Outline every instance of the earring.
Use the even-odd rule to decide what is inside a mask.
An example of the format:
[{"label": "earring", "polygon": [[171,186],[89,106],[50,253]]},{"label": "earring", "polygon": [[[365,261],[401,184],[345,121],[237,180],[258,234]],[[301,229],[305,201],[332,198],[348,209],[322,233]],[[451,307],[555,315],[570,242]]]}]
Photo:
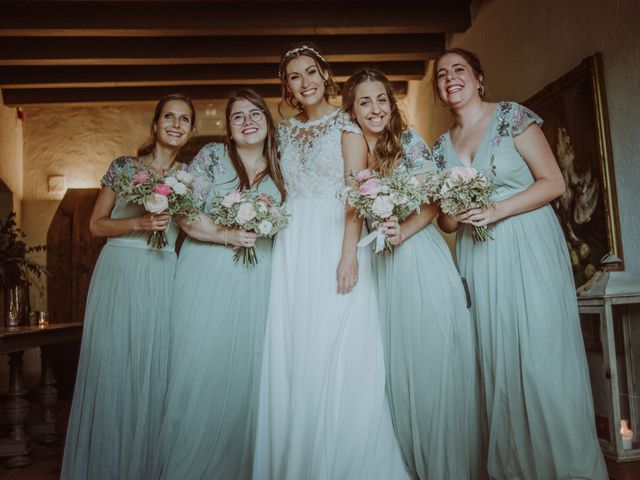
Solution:
[{"label": "earring", "polygon": [[484,85],[480,85],[478,88],[478,93],[481,98],[483,98],[485,94],[485,90]]}]

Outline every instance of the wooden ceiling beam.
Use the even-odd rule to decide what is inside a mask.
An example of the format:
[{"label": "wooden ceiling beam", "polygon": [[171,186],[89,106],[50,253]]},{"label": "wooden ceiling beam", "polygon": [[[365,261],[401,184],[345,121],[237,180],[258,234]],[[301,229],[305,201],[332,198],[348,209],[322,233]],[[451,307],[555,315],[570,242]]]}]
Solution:
[{"label": "wooden ceiling beam", "polygon": [[[278,84],[276,63],[260,64],[231,64],[223,65],[217,64],[209,65],[203,64],[170,66],[158,65],[134,66],[44,66],[40,67],[26,66],[0,67],[0,88],[67,88],[192,85],[239,84]],[[426,61],[407,61],[405,62],[367,62],[367,66],[381,70],[392,80],[419,80],[424,77],[426,70]],[[351,62],[337,62],[332,65],[334,76],[337,81],[344,81],[363,63]]]},{"label": "wooden ceiling beam", "polygon": [[405,35],[348,35],[300,37],[175,37],[153,38],[92,37],[82,38],[0,37],[0,66],[80,65],[162,65],[228,63],[277,63],[285,50],[290,44],[305,40],[317,43],[329,61],[368,62],[372,61],[427,60],[444,48],[444,36],[440,34],[409,34]]},{"label": "wooden ceiling beam", "polygon": [[0,20],[0,36],[135,36],[185,36],[308,35],[379,34],[461,32],[471,26],[469,0],[367,1],[182,1],[14,1],[2,1]]},{"label": "wooden ceiling beam", "polygon": [[[154,101],[168,94],[178,91],[187,93],[195,100],[224,100],[232,90],[251,87],[255,89],[266,98],[280,98],[280,85],[185,85],[178,89],[169,86],[108,88],[73,88],[51,89],[3,89],[4,105],[11,107],[65,105],[96,105]],[[392,82],[394,90],[400,98],[406,94],[408,87],[407,82]]]}]

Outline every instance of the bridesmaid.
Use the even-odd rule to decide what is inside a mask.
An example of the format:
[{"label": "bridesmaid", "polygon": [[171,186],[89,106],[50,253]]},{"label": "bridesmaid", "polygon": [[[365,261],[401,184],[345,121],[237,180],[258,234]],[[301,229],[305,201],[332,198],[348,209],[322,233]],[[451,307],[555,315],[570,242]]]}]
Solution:
[{"label": "bridesmaid", "polygon": [[[271,239],[257,238],[254,233],[217,226],[208,214],[214,194],[227,192],[235,188],[254,189],[280,200],[285,200],[285,189],[278,163],[276,129],[265,101],[254,90],[238,90],[229,97],[226,108],[227,144],[207,144],[188,167],[200,189],[201,211],[197,222],[180,221],[181,226],[189,236],[181,249],[176,275],[171,309],[172,333],[168,392],[165,405],[165,414],[155,459],[154,479],[247,479],[251,477],[255,434],[255,422],[271,269]],[[234,248],[255,246],[259,263],[250,269],[233,261]]]},{"label": "bridesmaid", "polygon": [[[195,111],[189,98],[178,93],[162,98],[156,107],[151,128],[152,140],[148,154],[138,158],[120,157],[113,162],[101,182],[103,187],[98,196],[90,221],[92,235],[109,237],[98,259],[91,282],[86,308],[81,352],[66,441],[61,476],[63,480],[138,479],[147,478],[145,466],[157,438],[166,386],[170,299],[176,262],[174,247],[177,231],[166,214],[146,214],[143,207],[124,202],[113,189],[115,175],[133,175],[137,166],[142,164],[159,174],[172,167],[179,152],[192,135],[195,122]],[[170,243],[160,251],[146,245],[150,232],[165,230]]]},{"label": "bridesmaid", "polygon": [[[473,313],[475,317],[488,423],[488,468],[490,477],[498,479],[603,479],[607,476],[594,425],[594,413],[585,353],[579,323],[575,290],[565,239],[549,202],[564,191],[563,177],[539,125],[542,119],[524,107],[512,102],[490,103],[484,100],[484,74],[477,56],[465,50],[452,48],[436,57],[433,84],[442,102],[448,106],[454,118],[454,126],[436,141],[433,153],[436,163],[447,167],[472,166],[481,171],[489,171],[491,160],[496,168],[492,180],[497,187],[494,207],[460,212],[454,216],[440,216],[440,226],[449,233],[458,229],[457,254],[462,275],[468,280],[474,302]],[[495,239],[474,244],[471,233],[474,225],[492,227]]]},{"label": "bridesmaid", "polygon": [[[427,205],[400,224],[395,217],[381,225],[391,244],[395,246],[393,254],[373,256],[381,318],[387,376],[387,391],[395,428],[405,461],[413,479],[454,480],[484,477],[482,456],[478,444],[479,437],[477,402],[478,398],[474,333],[462,283],[445,242],[431,221],[438,213],[438,205]],[[417,132],[408,128],[386,76],[377,69],[362,68],[352,75],[346,83],[343,95],[343,108],[361,128],[368,146],[368,167],[385,176],[400,168],[417,176],[434,168],[428,147]]]}]

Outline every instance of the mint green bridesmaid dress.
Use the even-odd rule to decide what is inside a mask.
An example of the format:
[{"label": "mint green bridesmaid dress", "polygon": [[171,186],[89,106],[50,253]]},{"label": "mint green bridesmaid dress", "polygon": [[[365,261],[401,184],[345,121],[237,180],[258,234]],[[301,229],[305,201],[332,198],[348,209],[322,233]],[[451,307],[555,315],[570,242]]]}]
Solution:
[{"label": "mint green bridesmaid dress", "polygon": [[[585,353],[579,321],[572,271],[564,237],[552,208],[548,204],[540,208],[504,219],[493,225],[494,239],[474,244],[469,224],[459,225],[457,240],[457,256],[461,274],[467,279],[472,297],[486,409],[484,413],[488,426],[488,470],[491,478],[532,480],[563,479],[606,479],[607,475],[595,429],[593,405]],[[497,187],[495,201],[506,199],[523,191],[534,183],[532,172],[515,147],[514,137],[522,133],[533,123],[543,123],[539,117],[523,106],[510,102],[502,102],[497,105],[471,166],[488,172],[492,157],[496,175],[488,174]],[[447,168],[462,166],[447,132],[435,143],[433,153],[436,164]]]},{"label": "mint green bridesmaid dress", "polygon": [[[255,242],[259,264],[249,268],[233,261],[234,251],[232,247],[187,238],[180,252],[176,274],[171,312],[171,342],[168,391],[165,406],[165,415],[154,460],[153,479],[230,479],[239,480],[251,478],[260,373],[271,271],[272,239],[260,238]],[[200,193],[200,206],[206,214],[210,211],[210,201],[214,193],[225,193],[239,186],[236,174],[223,144],[207,144],[188,167],[195,177],[196,191]],[[267,176],[256,188],[259,192],[269,194],[279,200],[280,194],[272,180]]]},{"label": "mint green bridesmaid dress", "polygon": [[[149,477],[146,469],[159,432],[167,374],[167,354],[169,347],[169,311],[176,261],[174,247],[178,229],[171,222],[166,232],[169,244],[160,251],[147,246],[148,232],[138,232],[108,239],[98,258],[91,281],[85,313],[83,334],[76,382],[66,438],[61,476],[62,480],[138,480]],[[134,175],[134,158],[122,157],[113,161],[101,184],[111,188],[115,174]],[[126,203],[118,196],[110,218],[128,218],[145,214],[143,207]]]},{"label": "mint green bridesmaid dress", "polygon": [[[487,478],[481,446],[478,403],[479,395],[474,327],[468,309],[462,280],[453,262],[448,246],[433,224],[429,224],[387,255],[372,255],[380,309],[387,381],[387,390],[394,426],[404,459],[412,478],[422,480],[453,480]],[[402,137],[404,155],[399,166],[415,175],[434,168],[428,147],[414,130],[406,130]]]}]

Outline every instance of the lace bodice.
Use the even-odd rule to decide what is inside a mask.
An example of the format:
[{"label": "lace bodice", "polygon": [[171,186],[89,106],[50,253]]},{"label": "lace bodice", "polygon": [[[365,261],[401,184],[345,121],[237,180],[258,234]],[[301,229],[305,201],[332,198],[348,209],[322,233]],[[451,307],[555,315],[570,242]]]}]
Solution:
[{"label": "lace bodice", "polygon": [[347,114],[339,109],[315,121],[301,122],[293,118],[280,123],[278,128],[280,141],[281,167],[285,182],[288,196],[290,200],[301,198],[316,198],[333,199],[344,189],[344,167],[341,138],[343,132],[348,132],[361,134],[360,128],[350,120]]}]

